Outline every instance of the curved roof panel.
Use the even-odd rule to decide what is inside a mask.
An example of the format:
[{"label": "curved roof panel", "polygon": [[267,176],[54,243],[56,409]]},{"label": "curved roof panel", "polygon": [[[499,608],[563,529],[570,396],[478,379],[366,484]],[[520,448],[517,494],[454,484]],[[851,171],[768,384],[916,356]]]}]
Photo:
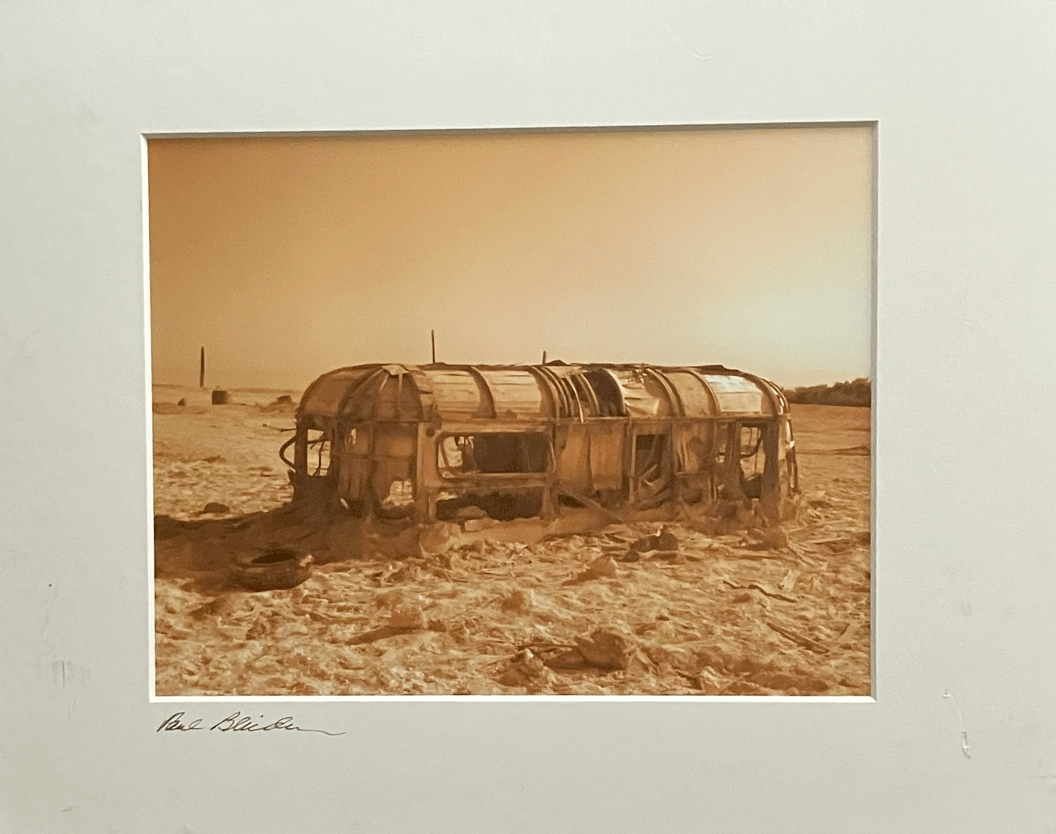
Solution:
[{"label": "curved roof panel", "polygon": [[691,369],[674,368],[666,370],[665,376],[673,388],[680,405],[680,412],[686,416],[697,417],[709,416],[718,413],[721,409],[716,396],[701,374]]},{"label": "curved roof panel", "polygon": [[654,370],[644,366],[626,366],[612,368],[611,373],[619,385],[622,392],[627,416],[636,417],[662,417],[672,414],[672,402],[663,383]]},{"label": "curved roof panel", "polygon": [[413,365],[365,365],[339,369],[323,375],[309,386],[300,402],[300,416],[345,416],[352,419],[402,420],[427,419],[431,412],[443,421],[460,422],[490,419],[524,421],[559,418],[614,417],[646,419],[676,416],[707,417],[723,414],[766,415],[787,412],[787,403],[777,386],[754,376],[718,366],[672,367],[642,365],[559,365],[521,366]]},{"label": "curved roof panel", "polygon": [[551,416],[552,409],[540,381],[529,369],[493,369],[482,367],[478,371],[490,394],[494,410],[494,416],[500,419],[535,419]]},{"label": "curved roof panel", "polygon": [[302,396],[298,412],[306,415],[331,416],[337,414],[349,393],[373,371],[377,369],[377,366],[360,366],[335,370],[320,377],[307,388]]},{"label": "curved roof panel", "polygon": [[749,413],[772,413],[768,399],[764,398],[763,391],[755,381],[744,376],[727,374],[706,373],[702,376],[716,396],[722,412]]},{"label": "curved roof panel", "polygon": [[436,410],[445,418],[455,420],[465,420],[492,416],[485,391],[483,391],[476,375],[466,368],[455,367],[435,369],[421,366],[419,373],[428,380]]}]

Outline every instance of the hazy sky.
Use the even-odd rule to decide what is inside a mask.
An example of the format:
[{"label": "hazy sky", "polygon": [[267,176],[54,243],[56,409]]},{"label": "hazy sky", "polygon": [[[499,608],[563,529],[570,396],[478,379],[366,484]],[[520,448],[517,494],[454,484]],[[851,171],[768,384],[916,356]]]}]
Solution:
[{"label": "hazy sky", "polygon": [[436,330],[438,360],[484,364],[539,362],[544,348],[552,360],[671,364],[726,363],[791,386],[868,376],[871,367],[872,137],[869,127],[600,132],[416,134],[382,136],[155,139],[148,144],[150,268],[154,382],[197,385],[199,346],[207,347],[207,386],[302,387],[332,367],[370,362],[429,362],[431,328]]}]

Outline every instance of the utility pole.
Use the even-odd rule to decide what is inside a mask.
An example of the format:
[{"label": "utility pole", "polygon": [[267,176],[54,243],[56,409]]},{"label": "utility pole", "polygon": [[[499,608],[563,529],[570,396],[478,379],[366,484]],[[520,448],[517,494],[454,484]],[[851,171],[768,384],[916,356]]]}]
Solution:
[{"label": "utility pole", "polygon": [[435,334],[435,330],[431,330],[432,357],[432,363],[436,365],[436,355]]}]

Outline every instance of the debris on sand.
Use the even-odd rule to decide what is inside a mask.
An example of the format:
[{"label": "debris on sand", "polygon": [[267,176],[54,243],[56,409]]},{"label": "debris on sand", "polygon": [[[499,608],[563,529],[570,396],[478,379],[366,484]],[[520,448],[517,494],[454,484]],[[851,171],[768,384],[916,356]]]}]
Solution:
[{"label": "debris on sand", "polygon": [[589,638],[574,637],[575,646],[566,646],[551,644],[532,644],[520,648],[530,650],[541,658],[543,663],[549,668],[557,670],[581,670],[592,668],[607,671],[625,670],[628,666],[631,654],[628,642],[624,637],[611,631],[599,629],[593,632]]},{"label": "debris on sand", "polygon": [[390,615],[388,625],[395,628],[411,630],[418,630],[426,628],[426,620],[421,609],[415,606],[406,605],[395,608]]},{"label": "debris on sand", "polygon": [[657,551],[674,551],[678,549],[679,543],[677,538],[667,527],[663,525],[657,534],[644,537],[637,540],[630,545],[631,552],[642,553]]},{"label": "debris on sand", "polygon": [[348,642],[354,645],[371,643],[381,639],[427,629],[427,622],[421,609],[411,606],[395,608],[388,618],[388,623],[380,627],[353,636]]},{"label": "debris on sand", "polygon": [[249,552],[240,554],[233,560],[230,570],[230,578],[235,585],[254,591],[262,591],[294,588],[309,579],[314,562],[312,555],[292,548],[273,548],[260,553]]},{"label": "debris on sand", "polygon": [[281,395],[269,404],[257,407],[260,412],[293,412],[296,406],[290,395]]},{"label": "debris on sand", "polygon": [[[737,584],[727,579],[723,582],[733,589],[738,590],[755,590],[769,597],[783,601],[793,603],[797,602],[797,598],[782,591],[776,590],[766,583],[760,582],[751,582],[745,585]],[[739,597],[736,601],[742,601]],[[749,598],[742,600],[747,601]]]},{"label": "debris on sand", "polygon": [[527,613],[532,609],[534,602],[534,595],[531,590],[515,590],[502,600],[500,606],[502,611],[506,612],[523,614]]},{"label": "debris on sand", "polygon": [[413,628],[404,627],[389,625],[385,625],[360,634],[353,637],[347,642],[352,645],[357,645],[371,643],[377,640],[407,633],[413,631]]},{"label": "debris on sand", "polygon": [[757,547],[761,549],[770,550],[781,550],[788,547],[789,539],[787,531],[780,525],[775,525],[771,527],[749,530],[749,536],[757,540]]},{"label": "debris on sand", "polygon": [[615,578],[617,574],[615,562],[611,556],[603,555],[590,562],[585,570],[576,576],[567,580],[562,584],[566,586],[573,585],[599,578]]},{"label": "debris on sand", "polygon": [[629,656],[627,641],[621,636],[613,632],[602,630],[597,630],[587,639],[579,637],[574,638],[578,648],[589,665],[602,669],[611,670],[619,670],[627,668]]},{"label": "debris on sand", "polygon": [[828,652],[829,648],[813,639],[794,630],[788,627],[777,623],[771,620],[767,620],[766,625],[774,631],[781,635],[814,652],[822,654]]},{"label": "debris on sand", "polygon": [[227,505],[219,502],[208,502],[196,515],[219,514],[228,514],[231,512],[231,508]]},{"label": "debris on sand", "polygon": [[780,585],[780,589],[785,592],[790,592],[794,589],[801,572],[799,568],[791,568],[782,579]]},{"label": "debris on sand", "polygon": [[241,599],[241,595],[237,594],[226,594],[208,601],[190,612],[191,616],[197,618],[208,616],[224,617],[233,611],[238,605]]},{"label": "debris on sand", "polygon": [[528,649],[521,649],[511,659],[496,679],[499,684],[510,687],[524,687],[530,690],[539,688],[546,683],[549,676],[548,668],[541,659]]},{"label": "debris on sand", "polygon": [[446,552],[459,544],[459,536],[461,532],[459,525],[445,522],[439,522],[421,527],[418,542],[422,554],[437,554]]}]

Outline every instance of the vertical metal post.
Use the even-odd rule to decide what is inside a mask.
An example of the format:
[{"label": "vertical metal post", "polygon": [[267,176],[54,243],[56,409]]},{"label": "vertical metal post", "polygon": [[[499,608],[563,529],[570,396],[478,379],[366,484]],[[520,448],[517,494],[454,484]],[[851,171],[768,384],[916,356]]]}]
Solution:
[{"label": "vertical metal post", "polygon": [[782,488],[779,458],[779,446],[782,427],[780,418],[776,418],[761,429],[763,447],[765,458],[760,503],[765,518],[772,523],[781,521],[781,502],[785,496]]}]

